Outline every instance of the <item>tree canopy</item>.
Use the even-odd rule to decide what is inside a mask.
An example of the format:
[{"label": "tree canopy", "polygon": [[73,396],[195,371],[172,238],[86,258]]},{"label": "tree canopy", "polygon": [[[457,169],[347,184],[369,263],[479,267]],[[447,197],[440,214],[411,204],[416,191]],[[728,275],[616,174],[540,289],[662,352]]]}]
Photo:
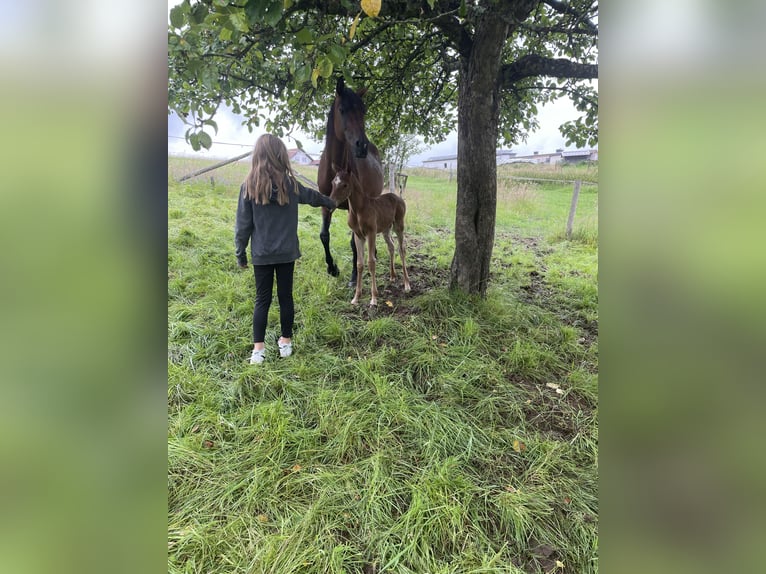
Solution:
[{"label": "tree canopy", "polygon": [[320,140],[335,85],[334,76],[341,73],[352,87],[367,87],[368,127],[371,139],[383,149],[390,149],[399,133],[418,133],[426,143],[437,143],[456,127],[458,58],[470,49],[476,18],[495,4],[520,6],[506,16],[515,26],[503,46],[500,91],[499,143],[516,144],[537,124],[535,117],[540,104],[562,96],[569,96],[583,113],[581,120],[571,123],[563,130],[570,142],[580,145],[597,142],[597,91],[581,79],[596,77],[597,3],[590,0],[501,2],[378,0],[379,13],[373,18],[375,0],[360,3],[344,0],[321,2],[282,0],[185,0],[171,10],[169,33],[169,107],[191,124],[187,134],[193,147],[210,147],[210,134],[216,130],[214,115],[223,102],[253,127],[262,125],[280,136],[297,127]]}]

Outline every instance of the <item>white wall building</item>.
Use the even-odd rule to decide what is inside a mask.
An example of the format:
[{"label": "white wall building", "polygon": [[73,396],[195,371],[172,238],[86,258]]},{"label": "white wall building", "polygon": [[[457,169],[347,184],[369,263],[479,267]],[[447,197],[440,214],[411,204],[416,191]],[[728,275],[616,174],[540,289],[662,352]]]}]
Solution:
[{"label": "white wall building", "polygon": [[313,161],[311,157],[302,150],[300,149],[294,148],[288,150],[288,155],[291,162],[296,163],[302,165],[310,165]]},{"label": "white wall building", "polygon": [[423,161],[423,166],[428,168],[445,169],[454,170],[457,166],[457,155],[453,154],[454,155],[440,156],[436,156]]},{"label": "white wall building", "polygon": [[[550,153],[544,153],[534,152],[533,154],[520,156],[510,150],[504,150],[500,149],[496,151],[496,164],[500,165],[514,163],[528,163],[555,164],[563,162],[573,163],[583,161],[598,161],[598,149],[593,149],[564,151],[563,149],[558,149],[554,152]],[[455,170],[457,166],[457,154],[433,157],[423,161],[423,166],[431,168]]]}]

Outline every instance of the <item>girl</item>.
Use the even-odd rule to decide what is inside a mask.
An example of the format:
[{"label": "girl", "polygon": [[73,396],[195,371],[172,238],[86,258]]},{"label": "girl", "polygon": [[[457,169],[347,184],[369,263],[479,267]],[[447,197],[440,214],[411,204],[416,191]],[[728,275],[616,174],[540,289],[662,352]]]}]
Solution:
[{"label": "girl", "polygon": [[291,167],[286,147],[280,139],[270,134],[263,134],[256,142],[252,158],[252,168],[241,187],[236,216],[235,238],[236,256],[240,268],[247,268],[246,249],[249,241],[251,248],[251,260],[254,268],[256,295],[253,317],[253,348],[250,364],[261,364],[265,358],[264,340],[275,274],[280,311],[281,336],[278,341],[280,357],[289,357],[292,353],[292,333],[294,318],[294,307],[292,290],[295,261],[301,256],[297,232],[299,203],[336,209],[336,204],[332,199],[304,186],[297,181]]}]

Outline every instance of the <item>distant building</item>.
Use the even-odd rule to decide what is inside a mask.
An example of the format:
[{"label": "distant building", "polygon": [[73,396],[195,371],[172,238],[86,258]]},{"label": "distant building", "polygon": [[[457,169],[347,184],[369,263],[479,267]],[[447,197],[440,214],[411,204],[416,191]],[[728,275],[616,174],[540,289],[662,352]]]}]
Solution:
[{"label": "distant building", "polygon": [[[537,151],[530,155],[525,155],[519,156],[515,151],[498,149],[496,152],[496,161],[497,165],[517,163],[555,164],[563,162],[568,163],[573,163],[583,161],[598,161],[598,149],[593,149],[564,151],[563,149],[558,149],[554,152],[550,153],[541,153]],[[423,161],[423,166],[426,167],[440,169],[456,169],[457,165],[457,154],[433,157]]]},{"label": "distant building", "polygon": [[562,151],[562,157],[563,161],[568,162],[593,161],[598,161],[598,149],[591,149],[589,150],[584,150]]},{"label": "distant building", "polygon": [[426,167],[440,169],[456,169],[457,165],[457,154],[441,156],[436,156],[423,161],[423,166]]},{"label": "distant building", "polygon": [[307,154],[301,149],[294,148],[288,150],[288,155],[291,162],[296,163],[302,165],[311,165],[314,160]]},{"label": "distant building", "polygon": [[[456,169],[457,165],[457,155],[455,154],[445,156],[437,156],[423,161],[423,166],[426,167],[442,169]],[[516,153],[510,150],[504,150],[500,149],[496,151],[496,160],[498,165],[511,162]]]},{"label": "distant building", "polygon": [[504,150],[500,149],[496,151],[496,161],[497,165],[501,165],[511,163],[514,159],[517,154],[510,150]]}]

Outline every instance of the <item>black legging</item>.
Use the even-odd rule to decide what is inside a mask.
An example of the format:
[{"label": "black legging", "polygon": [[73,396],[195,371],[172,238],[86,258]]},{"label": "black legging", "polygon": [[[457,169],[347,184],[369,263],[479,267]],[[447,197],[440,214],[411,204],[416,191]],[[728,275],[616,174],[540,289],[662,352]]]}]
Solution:
[{"label": "black legging", "polygon": [[280,310],[281,335],[285,338],[292,338],[292,332],[294,319],[293,284],[294,262],[266,265],[254,265],[254,271],[256,287],[256,297],[253,315],[253,339],[254,343],[264,342],[269,310],[272,301],[273,279],[276,273],[277,287],[277,293]]}]

